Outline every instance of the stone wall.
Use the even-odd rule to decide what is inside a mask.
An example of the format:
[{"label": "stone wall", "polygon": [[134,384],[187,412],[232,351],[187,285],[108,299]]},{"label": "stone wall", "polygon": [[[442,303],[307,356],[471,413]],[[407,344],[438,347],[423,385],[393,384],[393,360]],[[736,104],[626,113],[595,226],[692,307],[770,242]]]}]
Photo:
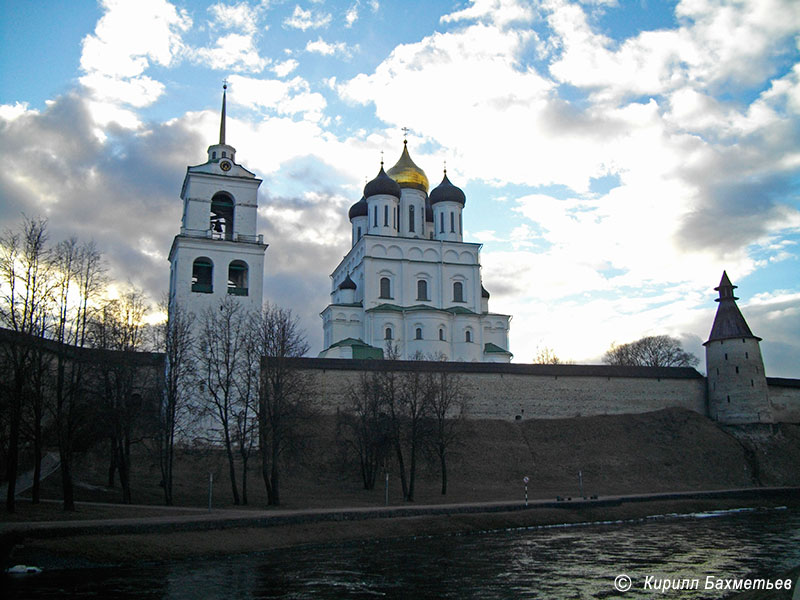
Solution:
[{"label": "stone wall", "polygon": [[773,420],[776,422],[793,423],[800,423],[800,380],[796,379],[776,378],[767,378],[767,382],[769,390],[769,398],[772,406]]},{"label": "stone wall", "polygon": [[[470,395],[469,413],[472,418],[514,419],[519,418],[559,418],[607,414],[643,413],[670,407],[681,407],[706,415],[706,379],[692,368],[619,367],[604,365],[545,365],[427,362],[425,368],[432,371],[445,371],[459,376]],[[316,382],[321,410],[331,413],[348,405],[348,392],[363,372],[390,369],[404,371],[420,367],[420,363],[412,361],[373,361],[322,359],[294,359],[294,366],[307,372]]]}]

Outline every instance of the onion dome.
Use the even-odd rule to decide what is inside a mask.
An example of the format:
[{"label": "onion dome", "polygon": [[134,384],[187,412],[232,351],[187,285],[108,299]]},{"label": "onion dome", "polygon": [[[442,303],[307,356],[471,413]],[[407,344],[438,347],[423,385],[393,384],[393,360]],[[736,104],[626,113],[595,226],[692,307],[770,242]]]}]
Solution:
[{"label": "onion dome", "polygon": [[357,217],[368,216],[368,207],[366,199],[363,195],[362,198],[356,203],[350,207],[348,215],[351,221]]},{"label": "onion dome", "polygon": [[456,202],[464,206],[466,199],[464,192],[459,188],[453,185],[448,178],[445,169],[443,181],[435,188],[431,191],[430,196],[431,204],[434,204],[445,201]]},{"label": "onion dome", "polygon": [[399,184],[400,188],[410,188],[417,189],[427,194],[429,186],[429,181],[424,171],[416,165],[410,157],[407,148],[407,140],[404,140],[404,147],[400,158],[394,166],[387,171],[388,175]]},{"label": "onion dome", "polygon": [[379,173],[376,178],[366,184],[364,191],[364,197],[369,198],[373,196],[382,194],[387,195],[393,195],[399,199],[401,195],[400,187],[396,181],[387,175],[383,168],[383,164],[381,162],[381,168]]},{"label": "onion dome", "polygon": [[481,284],[481,297],[486,299],[490,298],[490,295],[488,291]]},{"label": "onion dome", "polygon": [[356,290],[357,287],[348,274],[347,274],[344,280],[339,284],[338,289],[343,290],[347,289]]}]

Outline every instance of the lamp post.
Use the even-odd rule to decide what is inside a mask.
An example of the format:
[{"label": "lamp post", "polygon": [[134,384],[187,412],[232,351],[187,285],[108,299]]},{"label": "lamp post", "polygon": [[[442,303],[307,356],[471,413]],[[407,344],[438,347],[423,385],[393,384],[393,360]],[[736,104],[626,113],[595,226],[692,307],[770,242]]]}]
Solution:
[{"label": "lamp post", "polygon": [[530,482],[528,475],[523,478],[524,485],[525,497],[525,505],[527,508],[528,504],[528,486],[529,480]]}]

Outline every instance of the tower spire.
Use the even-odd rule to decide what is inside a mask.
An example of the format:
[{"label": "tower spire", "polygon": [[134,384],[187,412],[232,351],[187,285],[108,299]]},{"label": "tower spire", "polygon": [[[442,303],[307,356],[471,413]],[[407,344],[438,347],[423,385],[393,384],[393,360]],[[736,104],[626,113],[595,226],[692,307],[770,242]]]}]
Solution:
[{"label": "tower spire", "polygon": [[223,94],[221,114],[219,145],[225,145],[226,143],[225,139],[226,133],[226,100],[227,80],[224,80],[223,85]]}]

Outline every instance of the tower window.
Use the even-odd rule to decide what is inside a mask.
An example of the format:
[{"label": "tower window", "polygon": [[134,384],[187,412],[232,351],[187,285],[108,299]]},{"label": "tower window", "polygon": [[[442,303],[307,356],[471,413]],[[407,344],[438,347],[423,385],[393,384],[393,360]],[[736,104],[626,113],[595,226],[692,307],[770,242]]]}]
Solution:
[{"label": "tower window", "polygon": [[422,332],[422,328],[418,327],[415,330],[415,339],[417,340],[421,340],[423,339]]},{"label": "tower window", "polygon": [[470,330],[466,330],[465,333],[465,342],[470,343],[472,342],[472,335]]},{"label": "tower window", "polygon": [[392,328],[390,327],[386,327],[385,330],[385,340],[391,340],[393,339],[393,335]]},{"label": "tower window", "polygon": [[440,213],[440,233],[444,233],[444,212]]},{"label": "tower window", "polygon": [[727,395],[727,403],[730,403],[730,397],[731,396]]},{"label": "tower window", "polygon": [[389,209],[388,205],[384,205],[384,226],[387,227],[389,226],[388,217],[388,209]]},{"label": "tower window", "polygon": [[227,153],[226,151],[222,151],[222,157],[225,158],[227,157]]},{"label": "tower window", "polygon": [[361,239],[362,235],[362,229],[363,228],[359,227],[357,229],[357,240]]},{"label": "tower window", "polygon": [[749,359],[749,354],[747,351],[745,354],[745,358],[748,359]]},{"label": "tower window", "polygon": [[427,301],[429,300],[428,295],[428,285],[426,280],[417,280],[417,300],[422,300]]},{"label": "tower window", "polygon": [[439,331],[439,340],[441,341],[445,341],[445,332],[443,328],[440,328]]},{"label": "tower window", "polygon": [[230,262],[228,277],[228,294],[240,296],[248,296],[248,266],[244,261],[238,260]]},{"label": "tower window", "polygon": [[461,234],[463,234],[463,228],[462,215],[463,214],[459,213],[459,229],[458,233]]},{"label": "tower window", "polygon": [[392,298],[391,294],[390,279],[386,277],[381,277],[379,284],[380,288],[379,291],[380,293],[379,297],[385,299],[390,299]]},{"label": "tower window", "polygon": [[727,360],[728,360],[728,355],[726,352],[724,355],[724,359]]},{"label": "tower window", "polygon": [[374,223],[374,227],[378,227],[378,215],[377,206],[375,206],[373,210]]},{"label": "tower window", "polygon": [[736,365],[735,370],[736,374],[740,373],[739,372],[739,367],[737,366]]},{"label": "tower window", "polygon": [[415,232],[415,209],[413,205],[409,205],[409,213],[408,217],[409,225],[409,231],[411,232]]},{"label": "tower window", "polygon": [[192,282],[191,291],[201,293],[213,293],[213,263],[209,258],[201,257],[194,260],[192,274]]},{"label": "tower window", "polygon": [[212,160],[215,159],[216,159],[217,155],[216,151],[212,151]]},{"label": "tower window", "polygon": [[451,233],[455,233],[455,214],[451,210],[450,215],[450,231]]},{"label": "tower window", "polygon": [[454,282],[453,287],[453,302],[464,302],[463,291],[463,284],[460,282]]},{"label": "tower window", "polygon": [[233,240],[234,210],[234,203],[232,198],[228,195],[224,193],[216,193],[212,199],[210,217],[210,228],[212,232],[212,239]]},{"label": "tower window", "polygon": [[751,379],[751,387],[754,387],[754,381],[755,380]]}]

